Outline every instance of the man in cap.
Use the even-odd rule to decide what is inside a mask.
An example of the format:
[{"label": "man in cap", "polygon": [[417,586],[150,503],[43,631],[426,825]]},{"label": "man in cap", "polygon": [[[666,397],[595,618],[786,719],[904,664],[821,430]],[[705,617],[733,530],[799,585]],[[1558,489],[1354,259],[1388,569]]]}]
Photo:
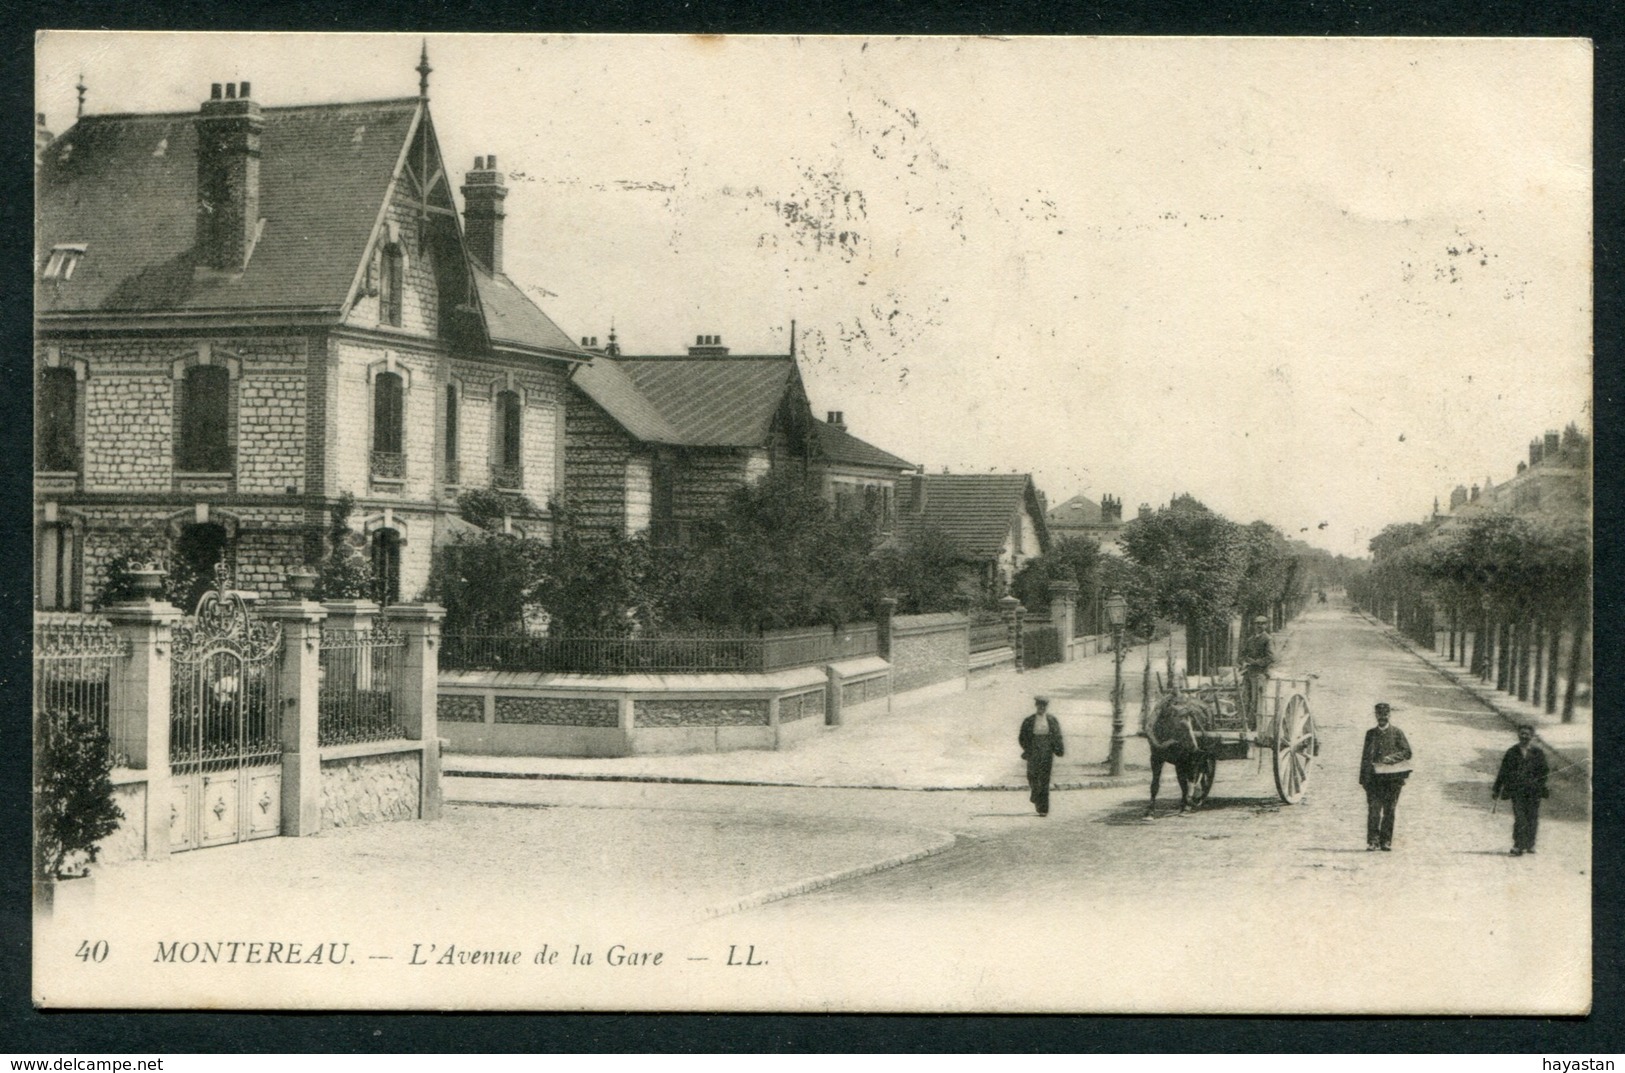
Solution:
[{"label": "man in cap", "polygon": [[1412,769],[1411,760],[1412,752],[1405,734],[1390,722],[1391,706],[1385,702],[1375,704],[1376,726],[1367,731],[1361,760],[1359,782],[1366,792],[1368,804],[1367,850],[1391,851],[1397,802],[1404,784]]},{"label": "man in cap", "polygon": [[1051,777],[1053,758],[1064,755],[1064,745],[1059,721],[1047,712],[1049,701],[1047,697],[1037,695],[1034,699],[1036,710],[1022,722],[1018,735],[1018,740],[1026,765],[1031,799],[1040,817],[1048,815]]},{"label": "man in cap", "polygon": [[1548,763],[1541,749],[1534,745],[1535,729],[1526,723],[1518,728],[1518,744],[1508,749],[1504,756],[1492,790],[1493,799],[1511,799],[1514,819],[1512,856],[1534,853],[1539,820],[1540,802],[1549,795],[1547,784]]},{"label": "man in cap", "polygon": [[1252,619],[1253,632],[1242,645],[1241,656],[1244,690],[1244,713],[1250,727],[1258,728],[1266,681],[1275,660],[1271,636],[1268,631],[1269,619],[1259,614]]}]

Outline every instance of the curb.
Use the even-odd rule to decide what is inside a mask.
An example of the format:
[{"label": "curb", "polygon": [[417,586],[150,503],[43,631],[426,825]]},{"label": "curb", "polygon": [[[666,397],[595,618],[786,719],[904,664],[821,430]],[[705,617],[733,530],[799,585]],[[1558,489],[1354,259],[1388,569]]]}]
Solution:
[{"label": "curb", "polygon": [[[442,771],[443,777],[664,784],[847,790],[885,790],[909,792],[1003,792],[1029,789],[1026,783],[945,785],[917,785],[850,783],[821,783],[629,774],[599,774],[536,772],[510,772],[445,766]],[[1052,791],[1065,791],[1124,788],[1137,785],[1143,780],[1137,774],[1052,784]]]},{"label": "curb", "polygon": [[[1383,636],[1398,648],[1408,653],[1468,694],[1515,729],[1528,721],[1527,716],[1499,703],[1493,690],[1488,690],[1475,676],[1436,661],[1431,654],[1386,624],[1373,619],[1363,612],[1356,612],[1367,622],[1378,627]],[[1590,751],[1573,753],[1551,743],[1541,736],[1538,726],[1534,737],[1543,749],[1562,762],[1566,768],[1583,768],[1591,763]]]},{"label": "curb", "polygon": [[922,849],[911,851],[878,861],[828,873],[823,875],[758,892],[710,907],[702,913],[700,919],[711,919],[750,909],[838,884],[847,880],[873,874],[901,866],[940,853],[956,844],[957,837],[938,830],[936,842]]}]

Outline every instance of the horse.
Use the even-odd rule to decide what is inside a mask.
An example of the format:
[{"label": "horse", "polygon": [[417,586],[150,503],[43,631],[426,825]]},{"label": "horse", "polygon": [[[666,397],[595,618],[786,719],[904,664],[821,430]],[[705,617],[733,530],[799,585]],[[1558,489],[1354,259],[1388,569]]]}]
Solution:
[{"label": "horse", "polygon": [[1210,762],[1208,755],[1201,747],[1197,732],[1207,721],[1207,712],[1199,703],[1175,692],[1167,694],[1159,701],[1147,732],[1150,749],[1151,780],[1150,797],[1146,817],[1153,817],[1164,763],[1172,763],[1181,793],[1181,813],[1190,811],[1196,806],[1191,803],[1191,784],[1199,778]]}]

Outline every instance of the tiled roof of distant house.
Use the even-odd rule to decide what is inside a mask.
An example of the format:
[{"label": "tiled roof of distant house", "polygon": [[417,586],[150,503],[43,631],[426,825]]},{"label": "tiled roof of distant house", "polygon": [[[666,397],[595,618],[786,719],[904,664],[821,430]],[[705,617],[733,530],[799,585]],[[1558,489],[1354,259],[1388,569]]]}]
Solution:
[{"label": "tiled roof of distant house", "polygon": [[136,312],[262,309],[337,309],[343,305],[362,260],[421,101],[415,99],[263,109],[259,210],[266,223],[242,277],[226,284],[195,281],[198,177],[196,113],[85,116],[50,146],[38,180],[38,214],[41,253],[60,243],[84,243],[88,247],[71,280],[37,285],[38,312]]},{"label": "tiled roof of distant house", "polygon": [[824,421],[818,421],[816,425],[820,451],[824,459],[832,463],[902,470],[914,468],[912,464],[864,441],[841,428]]},{"label": "tiled roof of distant house", "polygon": [[[914,531],[935,529],[952,538],[964,558],[979,561],[997,556],[1023,507],[1031,513],[1041,547],[1048,544],[1047,527],[1032,480],[1028,474],[943,474],[919,476],[916,482],[905,481],[898,487],[908,500],[900,506],[899,518]],[[917,483],[923,488],[924,504],[916,506],[911,485]]]},{"label": "tiled roof of distant house", "polygon": [[1049,525],[1057,527],[1066,527],[1101,524],[1102,512],[1099,504],[1085,495],[1078,494],[1050,510],[1047,519]]},{"label": "tiled roof of distant house", "polygon": [[756,447],[767,443],[774,416],[792,383],[799,380],[794,359],[787,355],[734,355],[691,357],[621,357],[599,354],[593,357],[592,371],[578,369],[573,381],[631,434],[646,441],[689,446]]}]

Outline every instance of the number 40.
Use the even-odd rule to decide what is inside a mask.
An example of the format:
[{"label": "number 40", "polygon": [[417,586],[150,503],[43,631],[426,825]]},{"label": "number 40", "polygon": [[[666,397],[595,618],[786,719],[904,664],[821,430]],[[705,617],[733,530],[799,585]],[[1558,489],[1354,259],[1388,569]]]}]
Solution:
[{"label": "number 40", "polygon": [[98,940],[93,944],[87,940],[83,940],[75,955],[80,961],[100,963],[105,960],[109,952],[109,944],[104,940]]}]

